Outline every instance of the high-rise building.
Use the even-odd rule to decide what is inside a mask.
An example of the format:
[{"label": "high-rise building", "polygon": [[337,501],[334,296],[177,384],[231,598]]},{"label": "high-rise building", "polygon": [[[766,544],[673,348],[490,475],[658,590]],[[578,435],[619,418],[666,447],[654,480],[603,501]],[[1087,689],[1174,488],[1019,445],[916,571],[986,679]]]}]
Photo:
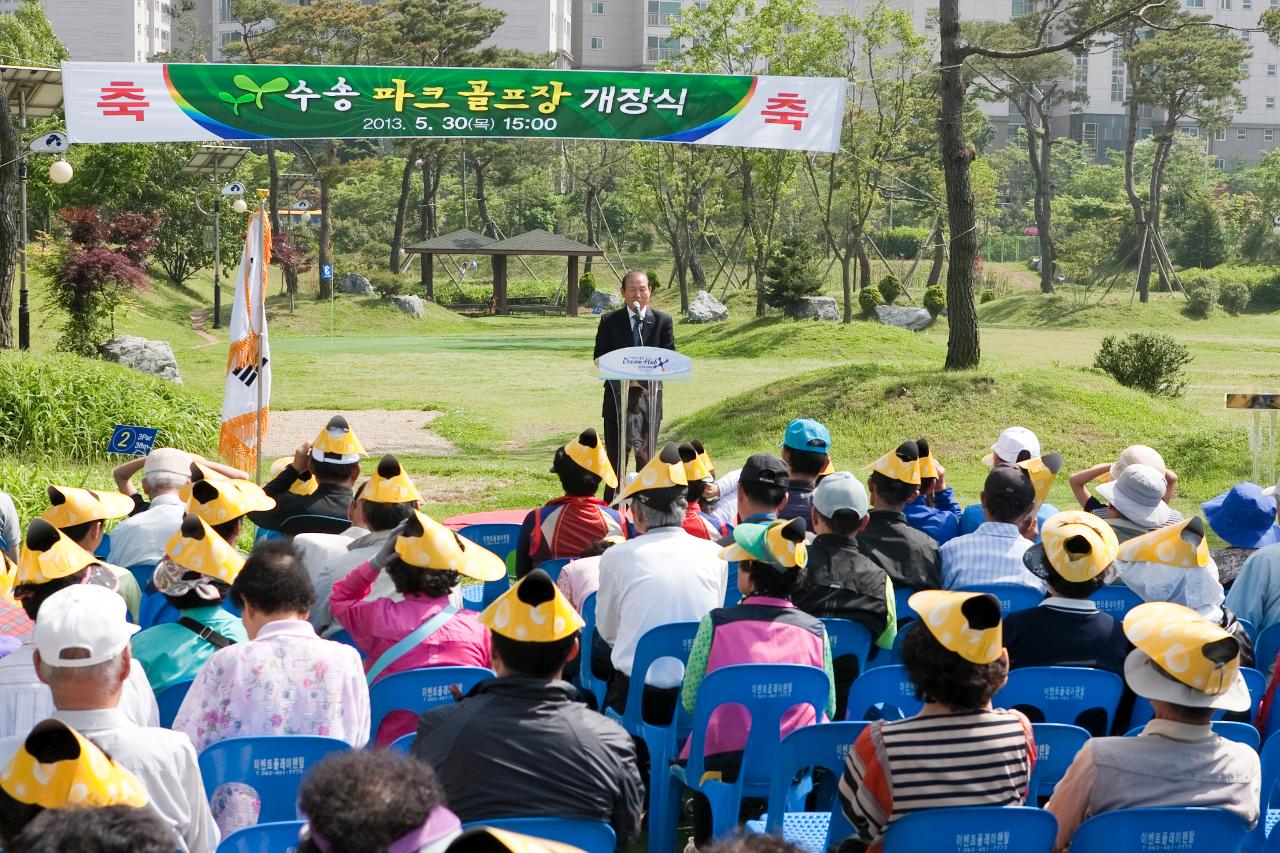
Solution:
[{"label": "high-rise building", "polygon": [[[171,0],[43,0],[43,4],[54,31],[66,47],[73,61],[146,61],[154,54],[171,50]],[[19,4],[18,0],[0,0],[0,13],[15,13]]]}]

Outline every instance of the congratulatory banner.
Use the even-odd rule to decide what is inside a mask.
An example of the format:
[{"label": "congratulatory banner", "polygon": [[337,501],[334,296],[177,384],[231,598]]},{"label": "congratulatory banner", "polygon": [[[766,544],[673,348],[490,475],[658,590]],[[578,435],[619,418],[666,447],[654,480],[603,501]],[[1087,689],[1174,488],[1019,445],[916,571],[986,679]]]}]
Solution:
[{"label": "congratulatory banner", "polygon": [[63,67],[64,100],[70,140],[85,143],[383,137],[559,138],[654,141],[832,152],[838,149],[846,83],[844,79],[630,72],[346,66],[251,65],[64,62]]}]

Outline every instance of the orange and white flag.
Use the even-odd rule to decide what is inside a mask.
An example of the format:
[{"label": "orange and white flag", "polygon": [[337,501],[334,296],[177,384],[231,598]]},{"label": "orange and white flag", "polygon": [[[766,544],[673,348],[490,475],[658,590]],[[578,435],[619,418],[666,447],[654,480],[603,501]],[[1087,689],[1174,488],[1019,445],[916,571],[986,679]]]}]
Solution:
[{"label": "orange and white flag", "polygon": [[224,394],[219,451],[229,463],[245,470],[254,470],[257,464],[259,443],[264,440],[267,431],[271,382],[271,375],[265,305],[265,292],[271,252],[271,230],[264,209],[261,203],[250,220],[236,282],[230,325],[230,348]]}]

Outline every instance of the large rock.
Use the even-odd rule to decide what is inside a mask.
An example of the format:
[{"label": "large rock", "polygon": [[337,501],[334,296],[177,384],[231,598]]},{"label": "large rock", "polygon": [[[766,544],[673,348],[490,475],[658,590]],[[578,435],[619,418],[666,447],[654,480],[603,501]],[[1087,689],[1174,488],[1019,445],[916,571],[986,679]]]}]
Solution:
[{"label": "large rock", "polygon": [[727,320],[729,316],[728,309],[710,293],[704,290],[699,290],[689,305],[688,314],[688,320],[692,323],[707,323]]},{"label": "large rock", "polygon": [[348,272],[338,279],[336,285],[339,291],[357,295],[376,295],[377,291],[365,276],[353,272]]},{"label": "large rock", "polygon": [[588,299],[588,305],[592,313],[599,314],[621,307],[622,303],[621,298],[618,294],[610,291],[595,290]]},{"label": "large rock", "polygon": [[167,341],[146,339],[138,336],[120,335],[100,344],[98,348],[100,354],[105,360],[155,375],[161,378],[182,385],[182,380],[171,345]]},{"label": "large rock", "polygon": [[922,331],[926,329],[933,323],[934,319],[927,309],[916,307],[889,305],[880,305],[875,308],[878,320],[885,325],[907,329],[913,331]]},{"label": "large rock", "polygon": [[409,314],[417,318],[421,318],[425,316],[425,302],[421,297],[414,295],[394,295],[389,297],[389,301],[404,313]]},{"label": "large rock", "polygon": [[822,296],[812,296],[797,298],[787,305],[785,312],[787,316],[797,319],[811,319],[835,322],[839,322],[841,318],[838,306],[834,298]]}]

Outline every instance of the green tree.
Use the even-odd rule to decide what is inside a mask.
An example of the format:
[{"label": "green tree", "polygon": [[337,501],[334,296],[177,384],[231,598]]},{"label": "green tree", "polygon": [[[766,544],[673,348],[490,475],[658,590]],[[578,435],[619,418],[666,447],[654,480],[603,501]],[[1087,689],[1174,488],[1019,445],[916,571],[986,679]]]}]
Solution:
[{"label": "green tree", "polygon": [[[20,129],[16,126],[11,113],[16,107],[7,88],[0,82],[0,347],[12,348],[14,344],[12,325],[15,262],[21,238],[18,205],[19,173],[26,166],[19,160],[23,142]],[[6,64],[21,66],[55,67],[68,56],[66,49],[53,32],[39,0],[23,0],[12,15],[0,15],[0,51]]]},{"label": "green tree", "polygon": [[1207,198],[1199,197],[1190,204],[1185,224],[1175,248],[1174,261],[1183,267],[1212,268],[1225,262],[1227,258],[1226,240],[1221,220],[1213,205]]},{"label": "green tree", "polygon": [[816,250],[811,242],[793,234],[782,239],[768,260],[766,267],[766,303],[772,307],[783,308],[802,297],[818,295],[822,292],[823,276]]}]

